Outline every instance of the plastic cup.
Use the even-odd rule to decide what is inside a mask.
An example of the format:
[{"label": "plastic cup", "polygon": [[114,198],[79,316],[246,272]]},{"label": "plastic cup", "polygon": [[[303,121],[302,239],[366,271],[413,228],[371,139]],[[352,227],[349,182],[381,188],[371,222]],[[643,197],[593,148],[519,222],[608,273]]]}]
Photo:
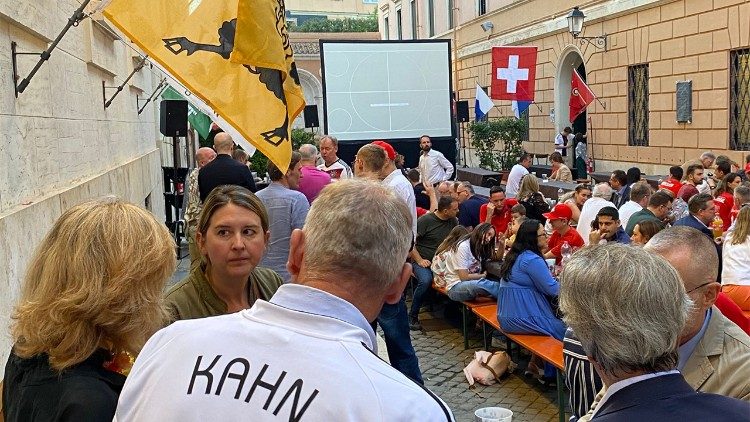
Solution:
[{"label": "plastic cup", "polygon": [[475,411],[475,422],[511,422],[513,413],[511,410],[505,408],[499,407],[485,407],[487,408],[482,408]]}]

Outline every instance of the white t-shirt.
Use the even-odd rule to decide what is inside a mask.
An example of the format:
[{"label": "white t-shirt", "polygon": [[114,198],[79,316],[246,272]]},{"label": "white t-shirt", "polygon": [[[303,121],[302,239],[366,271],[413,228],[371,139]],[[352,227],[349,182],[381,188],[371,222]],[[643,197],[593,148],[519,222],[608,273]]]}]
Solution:
[{"label": "white t-shirt", "polygon": [[416,239],[417,227],[416,204],[414,189],[410,182],[403,175],[399,169],[396,169],[387,176],[382,182],[383,184],[392,188],[398,197],[402,199],[406,204],[412,215],[412,229],[414,238]]},{"label": "white t-shirt", "polygon": [[352,178],[353,174],[352,169],[344,161],[339,158],[333,163],[330,166],[326,166],[325,163],[318,165],[317,169],[327,172],[331,177],[331,181],[336,181],[342,179]]},{"label": "white t-shirt", "polygon": [[527,174],[530,174],[527,168],[520,164],[517,164],[512,167],[507,180],[506,191],[506,197],[511,198],[515,198],[520,188],[520,183],[522,178]]},{"label": "white t-shirt", "polygon": [[374,333],[363,315],[349,302],[320,290],[295,284],[281,286],[270,302],[259,300],[248,310],[216,317],[179,321],[161,330],[151,337],[136,360],[120,395],[114,421],[124,422],[177,421],[183,422],[240,421],[276,422],[289,420],[314,421],[454,421],[451,412],[440,399],[377,357]]},{"label": "white t-shirt", "polygon": [[[558,133],[554,140],[555,146],[555,151],[560,153],[565,156],[567,149],[565,145],[565,139],[562,133]],[[571,144],[575,136],[571,133],[572,134],[567,135],[568,145],[572,145]]]},{"label": "white t-shirt", "polygon": [[722,285],[728,284],[735,285],[750,286],[750,236],[748,236],[742,244],[732,245],[732,238],[734,230],[725,237],[722,249],[722,259],[723,265],[721,277]]},{"label": "white t-shirt", "polygon": [[471,274],[479,273],[480,269],[480,262],[471,254],[470,243],[468,239],[459,244],[455,252],[448,251],[448,255],[446,259],[446,265],[445,278],[447,290],[449,290],[461,281],[458,275],[458,269],[466,270]]},{"label": "white t-shirt", "polygon": [[589,235],[591,231],[591,223],[596,217],[596,216],[601,209],[608,206],[616,208],[613,203],[604,199],[597,197],[592,197],[585,202],[582,208],[576,229],[584,240],[585,244],[589,245]]}]

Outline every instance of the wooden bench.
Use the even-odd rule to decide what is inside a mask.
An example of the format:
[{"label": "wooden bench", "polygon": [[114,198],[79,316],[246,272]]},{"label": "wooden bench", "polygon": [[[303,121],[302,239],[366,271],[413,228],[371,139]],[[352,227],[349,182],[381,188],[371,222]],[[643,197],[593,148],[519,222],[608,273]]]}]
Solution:
[{"label": "wooden bench", "polygon": [[[487,338],[486,325],[488,324],[505,335],[508,339],[508,342],[514,342],[556,368],[556,377],[558,402],[559,422],[565,422],[565,399],[562,372],[564,370],[563,355],[563,343],[555,338],[543,335],[521,334],[508,333],[501,328],[497,320],[497,305],[472,308],[471,311],[484,322],[483,327],[483,334],[485,350],[487,350]],[[510,343],[506,349],[510,352]]]},{"label": "wooden bench", "polygon": [[[468,311],[472,311],[476,308],[482,307],[493,306],[496,308],[496,302],[494,298],[486,297],[480,297],[474,300],[461,302],[462,318],[462,332],[464,340],[464,349],[468,349]],[[433,282],[432,287],[439,293],[448,296],[446,288],[437,286]]]}]

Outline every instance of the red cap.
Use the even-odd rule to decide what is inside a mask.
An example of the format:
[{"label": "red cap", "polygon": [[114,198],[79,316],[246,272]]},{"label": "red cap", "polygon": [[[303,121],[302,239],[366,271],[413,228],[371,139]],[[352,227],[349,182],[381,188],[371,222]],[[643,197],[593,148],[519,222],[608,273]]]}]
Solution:
[{"label": "red cap", "polygon": [[572,210],[565,204],[557,204],[552,210],[551,212],[542,214],[544,217],[551,221],[554,220],[564,219],[569,220],[572,218]]},{"label": "red cap", "polygon": [[378,141],[373,141],[372,144],[376,145],[384,149],[385,150],[387,155],[390,160],[395,160],[396,156],[396,152],[394,148],[389,144],[387,142],[380,140],[376,140]]}]

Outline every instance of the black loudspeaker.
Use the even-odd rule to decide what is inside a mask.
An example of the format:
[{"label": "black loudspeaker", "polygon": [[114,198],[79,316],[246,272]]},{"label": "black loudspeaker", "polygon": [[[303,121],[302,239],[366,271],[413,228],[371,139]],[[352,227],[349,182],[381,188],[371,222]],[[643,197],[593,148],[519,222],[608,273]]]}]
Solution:
[{"label": "black loudspeaker", "polygon": [[460,101],[456,102],[456,106],[457,122],[469,122],[469,110],[468,101],[464,100],[465,101]]},{"label": "black loudspeaker", "polygon": [[318,110],[317,105],[306,105],[304,111],[304,122],[306,128],[315,128],[319,127],[319,121]]},{"label": "black loudspeaker", "polygon": [[175,137],[179,137],[186,136],[187,132],[188,114],[188,102],[185,100],[162,100],[160,106],[160,131],[164,136]]}]

